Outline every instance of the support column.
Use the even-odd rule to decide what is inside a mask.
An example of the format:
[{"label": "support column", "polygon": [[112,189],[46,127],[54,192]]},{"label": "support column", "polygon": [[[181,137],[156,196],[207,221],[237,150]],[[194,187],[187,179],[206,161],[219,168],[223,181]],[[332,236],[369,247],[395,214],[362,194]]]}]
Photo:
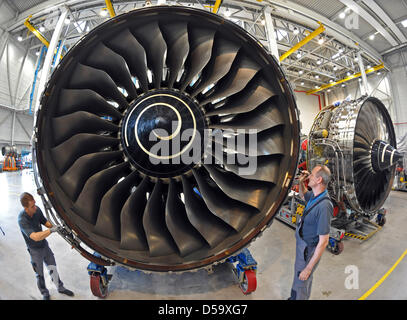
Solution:
[{"label": "support column", "polygon": [[361,56],[360,52],[357,52],[358,63],[362,77],[361,94],[361,95],[365,95],[365,94],[369,95],[369,90],[365,68],[363,62],[362,56]]},{"label": "support column", "polygon": [[[36,114],[40,104],[41,97],[46,85],[50,71],[53,58],[56,47],[61,34],[65,19],[67,15],[67,10],[63,9],[61,14],[59,18],[55,29],[50,42],[45,59],[38,88],[34,112],[34,118],[36,118]],[[35,119],[34,122],[35,124]]]},{"label": "support column", "polygon": [[264,13],[265,24],[265,28],[266,32],[269,51],[276,59],[279,64],[280,64],[279,54],[278,51],[278,47],[275,30],[274,28],[273,21],[271,14],[271,9],[268,5],[264,10],[263,15]]}]

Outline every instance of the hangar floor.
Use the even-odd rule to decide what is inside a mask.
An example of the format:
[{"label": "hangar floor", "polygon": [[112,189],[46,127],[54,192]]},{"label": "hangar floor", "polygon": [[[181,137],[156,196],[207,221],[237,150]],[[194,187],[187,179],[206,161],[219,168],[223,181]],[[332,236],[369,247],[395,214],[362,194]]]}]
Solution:
[{"label": "hangar floor", "polygon": [[[186,299],[225,299],[242,300],[251,299],[286,299],[290,292],[293,276],[295,242],[293,230],[279,221],[275,221],[249,248],[258,263],[257,290],[250,295],[244,296],[239,289],[229,264],[216,265],[212,274],[204,270],[179,274],[148,274],[117,267],[110,268],[113,278],[109,287],[110,293],[107,299]],[[404,211],[407,206],[407,193],[392,191],[384,206],[388,209],[386,226],[365,243],[355,239],[344,239],[345,250],[337,257],[326,250],[315,274],[311,299],[318,300],[356,300],[368,292],[368,299],[407,299],[407,276],[407,258],[403,259],[407,241],[407,216]],[[0,202],[3,208],[0,214],[0,225],[6,235],[0,234],[0,299],[19,299],[26,300],[42,298],[37,288],[34,274],[29,261],[29,256],[17,222],[17,216],[20,210],[19,196],[24,190],[34,194],[38,205],[43,210],[42,204],[35,191],[35,186],[31,169],[20,172],[0,172]],[[89,277],[86,269],[88,262],[78,252],[74,250],[58,235],[53,234],[47,239],[55,255],[60,276],[66,287],[74,291],[76,295],[72,298],[58,294],[47,273],[46,282],[51,294],[51,299],[60,300],[64,299],[71,300],[99,299],[92,295],[89,286]],[[351,288],[345,284],[349,282],[352,275]],[[374,286],[379,280],[383,280],[386,275],[385,280]]]}]

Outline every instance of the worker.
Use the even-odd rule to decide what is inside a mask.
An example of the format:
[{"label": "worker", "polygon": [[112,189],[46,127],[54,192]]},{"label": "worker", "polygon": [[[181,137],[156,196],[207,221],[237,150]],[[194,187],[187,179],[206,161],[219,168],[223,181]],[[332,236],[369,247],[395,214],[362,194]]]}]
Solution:
[{"label": "worker", "polygon": [[[329,168],[323,165],[319,165],[314,167],[310,173],[304,169],[299,178],[299,196],[307,202],[302,217],[297,225],[295,236],[296,238],[296,254],[294,270],[294,279],[289,300],[307,300],[310,298],[313,275],[322,255],[329,241],[330,224],[333,213],[333,205],[328,195],[327,188],[331,175]],[[308,180],[308,185],[313,191],[308,191],[305,185],[305,180]]]},{"label": "worker", "polygon": [[[44,216],[40,208],[36,207],[34,197],[29,193],[25,192],[20,195],[20,202],[24,209],[19,213],[18,222],[29,253],[31,257],[31,263],[37,278],[37,285],[41,293],[44,300],[50,300],[49,290],[46,287],[43,270],[43,263],[45,263],[51,277],[52,281],[55,285],[59,293],[70,296],[74,296],[73,292],[65,288],[62,281],[60,279],[56,267],[54,255],[45,239],[51,234],[59,230],[60,226],[53,226]],[[42,231],[42,225],[44,225],[49,229]]]}]

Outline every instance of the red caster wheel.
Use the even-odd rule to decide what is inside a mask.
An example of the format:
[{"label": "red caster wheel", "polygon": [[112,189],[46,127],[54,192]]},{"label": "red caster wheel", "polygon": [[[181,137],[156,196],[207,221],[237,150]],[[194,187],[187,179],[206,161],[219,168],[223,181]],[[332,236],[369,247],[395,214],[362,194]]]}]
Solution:
[{"label": "red caster wheel", "polygon": [[245,295],[249,294],[257,289],[257,282],[255,270],[245,270],[244,274],[243,275],[243,280],[240,284],[240,288]]},{"label": "red caster wheel", "polygon": [[332,249],[331,247],[331,252],[336,255],[338,255],[342,252],[344,248],[344,244],[341,242],[336,242],[335,246]]},{"label": "red caster wheel", "polygon": [[94,295],[100,298],[106,298],[106,297],[108,293],[108,286],[104,284],[100,275],[100,274],[95,273],[95,274],[90,275],[90,285],[93,296]]}]

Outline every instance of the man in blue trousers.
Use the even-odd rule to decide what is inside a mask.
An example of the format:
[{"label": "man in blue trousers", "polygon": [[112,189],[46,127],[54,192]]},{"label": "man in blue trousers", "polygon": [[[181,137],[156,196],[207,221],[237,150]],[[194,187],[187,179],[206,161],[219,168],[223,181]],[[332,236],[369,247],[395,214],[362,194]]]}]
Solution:
[{"label": "man in blue trousers", "polygon": [[[289,300],[308,300],[311,293],[313,274],[329,241],[329,236],[331,219],[333,215],[333,206],[328,194],[327,188],[331,175],[329,168],[323,165],[319,165],[314,167],[310,173],[304,170],[299,179],[299,194],[306,202],[306,207],[296,229],[296,256],[294,270],[294,279]],[[313,191],[308,191],[304,183],[308,179],[308,185]]]},{"label": "man in blue trousers", "polygon": [[[40,208],[35,205],[35,201],[32,195],[26,192],[23,192],[20,197],[20,201],[24,209],[20,213],[18,217],[18,222],[29,253],[31,257],[31,263],[37,278],[37,285],[45,301],[50,299],[49,292],[45,284],[43,269],[43,264],[45,263],[49,271],[49,273],[53,282],[57,288],[58,292],[70,296],[74,296],[73,292],[65,288],[59,277],[56,266],[54,255],[45,239],[52,233],[58,230],[59,226],[53,226],[44,216]],[[48,228],[42,232],[42,225]]]}]

